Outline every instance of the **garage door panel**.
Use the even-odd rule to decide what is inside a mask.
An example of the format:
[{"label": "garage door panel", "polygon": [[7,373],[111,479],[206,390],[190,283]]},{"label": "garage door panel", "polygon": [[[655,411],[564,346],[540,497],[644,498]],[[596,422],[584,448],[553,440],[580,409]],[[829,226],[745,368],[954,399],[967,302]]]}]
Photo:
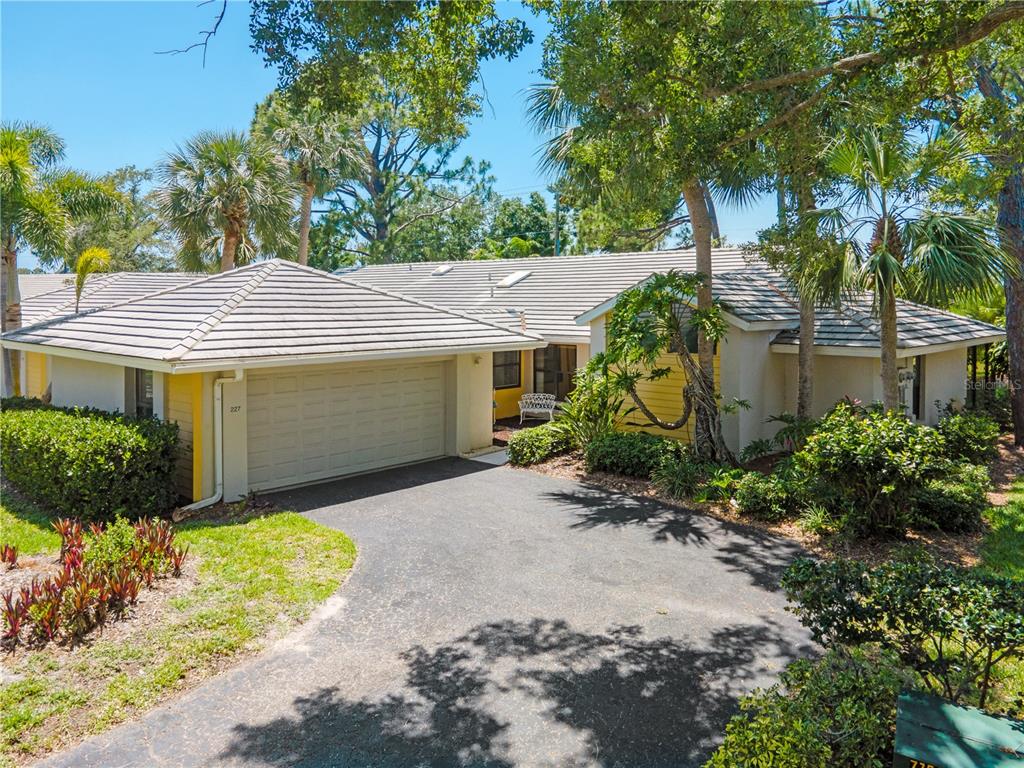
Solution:
[{"label": "garage door panel", "polygon": [[391,366],[336,366],[318,371],[253,374],[249,378],[247,411],[250,487],[259,490],[309,482],[437,457],[445,453],[444,363],[411,363]]}]

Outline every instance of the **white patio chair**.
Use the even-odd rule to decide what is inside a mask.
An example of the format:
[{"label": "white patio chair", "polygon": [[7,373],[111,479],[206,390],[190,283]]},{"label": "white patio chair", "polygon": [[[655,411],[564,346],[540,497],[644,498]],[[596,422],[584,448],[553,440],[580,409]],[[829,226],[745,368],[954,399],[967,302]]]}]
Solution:
[{"label": "white patio chair", "polygon": [[522,424],[525,418],[532,415],[537,417],[546,416],[549,421],[554,420],[554,412],[557,404],[555,395],[543,393],[525,393],[519,401],[520,419],[520,424]]}]

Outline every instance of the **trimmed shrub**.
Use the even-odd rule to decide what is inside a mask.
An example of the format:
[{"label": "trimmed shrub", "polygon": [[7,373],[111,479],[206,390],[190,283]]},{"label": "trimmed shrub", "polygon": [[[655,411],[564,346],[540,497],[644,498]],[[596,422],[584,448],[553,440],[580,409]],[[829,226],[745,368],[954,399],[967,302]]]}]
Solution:
[{"label": "trimmed shrub", "polygon": [[891,764],[893,747],[897,695],[912,684],[911,679],[891,657],[831,651],[818,661],[800,660],[790,664],[781,676],[781,684],[755,692],[740,701],[740,713],[727,724],[725,740],[706,765],[710,768],[734,768],[738,766],[770,766],[776,768],[879,768]]},{"label": "trimmed shrub", "polygon": [[559,430],[555,429],[554,424],[548,424],[519,430],[513,433],[509,439],[507,447],[509,462],[517,466],[526,466],[544,461],[551,457],[570,450],[573,446],[572,438]]},{"label": "trimmed shrub", "polygon": [[932,527],[946,531],[959,531],[976,530],[981,526],[983,513],[989,508],[988,495],[990,481],[986,467],[968,464],[952,464],[945,475],[940,478],[929,480],[913,493],[914,527]]},{"label": "trimmed shrub", "polygon": [[992,418],[980,413],[963,413],[951,413],[940,420],[936,430],[944,437],[945,453],[950,459],[978,463],[986,462],[994,458],[997,453],[996,442],[1000,433],[999,425]]},{"label": "trimmed shrub", "polygon": [[674,441],[641,432],[613,432],[597,437],[585,447],[585,464],[588,472],[601,471],[645,479],[649,479],[660,464],[663,455],[671,449]]},{"label": "trimmed shrub", "polygon": [[845,502],[850,511],[845,522],[855,534],[903,534],[911,520],[913,493],[948,466],[943,438],[933,429],[913,423],[895,412],[884,413],[874,410],[863,413],[843,401],[821,420],[818,430],[808,438],[804,448],[793,456],[793,468],[799,475],[832,488]]},{"label": "trimmed shrub", "polygon": [[930,556],[910,549],[896,560],[872,566],[848,559],[825,563],[800,558],[789,567],[781,582],[788,599],[797,604],[790,609],[811,632],[813,640],[826,647],[854,647],[869,644],[897,657],[902,664],[915,671],[926,688],[955,702],[984,708],[999,666],[1024,654],[1024,590],[1012,579],[993,576],[971,569],[939,566]]},{"label": "trimmed shrub", "polygon": [[658,465],[652,473],[651,478],[658,489],[673,498],[685,498],[693,496],[704,481],[710,468],[709,464],[697,458],[689,448],[684,447],[679,451],[665,451],[661,457]]},{"label": "trimmed shrub", "polygon": [[796,513],[797,500],[792,490],[784,479],[778,474],[766,475],[752,470],[741,477],[737,483],[734,497],[739,513],[767,522],[778,522]]},{"label": "trimmed shrub", "polygon": [[119,511],[135,514],[159,514],[172,508],[177,498],[173,478],[178,439],[178,426],[152,419],[135,419],[90,409],[64,409],[47,406],[38,401],[4,400],[0,414],[0,464],[4,477],[29,498],[55,509],[85,520],[113,519]]}]

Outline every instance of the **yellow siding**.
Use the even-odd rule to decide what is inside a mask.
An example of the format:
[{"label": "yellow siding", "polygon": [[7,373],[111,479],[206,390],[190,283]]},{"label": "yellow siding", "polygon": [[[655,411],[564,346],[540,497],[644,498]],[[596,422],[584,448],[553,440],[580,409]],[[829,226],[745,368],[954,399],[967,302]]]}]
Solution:
[{"label": "yellow siding", "polygon": [[48,359],[46,355],[39,353],[29,352],[25,354],[26,378],[26,396],[41,398],[45,393],[49,382]]},{"label": "yellow siding", "polygon": [[[638,393],[645,404],[660,418],[669,421],[679,418],[683,412],[682,390],[686,382],[685,376],[675,354],[667,354],[659,358],[657,367],[668,367],[672,369],[669,375],[655,381],[641,381],[637,387]],[[627,418],[623,429],[631,431],[639,430],[676,439],[687,444],[692,444],[694,420],[692,416],[685,426],[677,430],[666,430],[653,426],[641,426],[637,424],[648,421],[639,410],[634,410]],[[720,380],[719,361],[717,351],[714,360],[714,371],[716,387]],[[635,405],[627,395],[625,403],[626,408]]]},{"label": "yellow siding", "polygon": [[176,483],[180,494],[194,500],[202,497],[196,495],[193,470],[195,454],[193,437],[194,431],[194,392],[197,383],[201,383],[201,375],[197,374],[174,375],[168,374],[166,388],[167,400],[166,417],[168,421],[177,422],[179,429],[179,457],[176,473]]}]

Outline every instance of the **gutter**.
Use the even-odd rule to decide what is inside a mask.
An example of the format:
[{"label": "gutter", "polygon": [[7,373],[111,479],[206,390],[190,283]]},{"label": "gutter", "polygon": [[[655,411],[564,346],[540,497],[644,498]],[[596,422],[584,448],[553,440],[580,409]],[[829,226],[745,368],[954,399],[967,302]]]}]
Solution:
[{"label": "gutter", "polygon": [[237,368],[232,377],[219,377],[214,380],[214,464],[215,486],[213,495],[195,502],[182,508],[187,511],[193,511],[209,507],[222,499],[224,492],[224,454],[223,417],[223,384],[228,383],[241,382],[244,378],[244,369]]}]

